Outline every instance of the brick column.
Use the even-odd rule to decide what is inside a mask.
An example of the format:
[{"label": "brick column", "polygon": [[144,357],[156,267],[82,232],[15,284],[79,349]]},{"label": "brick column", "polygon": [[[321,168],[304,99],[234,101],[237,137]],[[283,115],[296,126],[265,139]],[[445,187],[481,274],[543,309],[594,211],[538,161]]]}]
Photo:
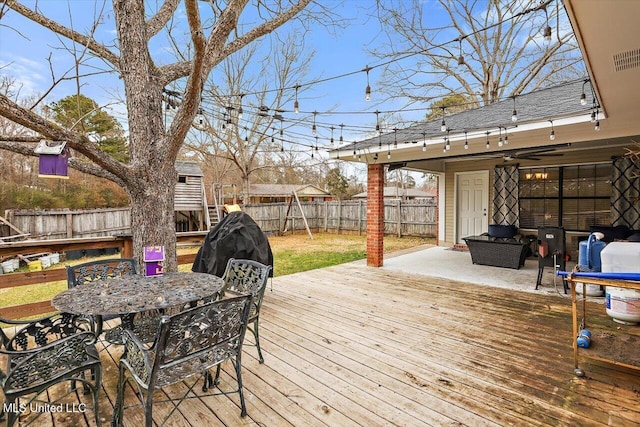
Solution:
[{"label": "brick column", "polygon": [[384,165],[380,164],[368,164],[367,204],[367,227],[366,231],[367,241],[367,266],[380,267],[383,265],[384,216]]}]

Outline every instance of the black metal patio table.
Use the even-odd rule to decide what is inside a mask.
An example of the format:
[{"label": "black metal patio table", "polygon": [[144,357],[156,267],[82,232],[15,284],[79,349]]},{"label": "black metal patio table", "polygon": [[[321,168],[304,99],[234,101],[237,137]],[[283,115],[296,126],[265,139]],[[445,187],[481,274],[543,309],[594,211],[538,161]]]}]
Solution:
[{"label": "black metal patio table", "polygon": [[129,275],[79,286],[66,290],[55,296],[51,302],[56,309],[63,312],[99,316],[120,315],[125,327],[132,314],[153,310],[160,310],[182,306],[189,303],[212,296],[222,290],[223,280],[216,276],[204,273],[178,273],[168,273],[158,276]]}]

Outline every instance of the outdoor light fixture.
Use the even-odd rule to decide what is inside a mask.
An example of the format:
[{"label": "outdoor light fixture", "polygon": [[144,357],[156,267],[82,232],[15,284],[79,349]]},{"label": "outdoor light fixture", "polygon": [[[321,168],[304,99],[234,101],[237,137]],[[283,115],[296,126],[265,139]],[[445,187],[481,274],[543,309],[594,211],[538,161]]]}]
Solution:
[{"label": "outdoor light fixture", "polygon": [[580,99],[580,103],[583,107],[584,106],[587,104],[586,94],[585,93],[584,87],[585,89],[585,85],[589,80],[587,79],[583,81],[582,91]]},{"label": "outdoor light fixture", "polygon": [[397,130],[399,129],[395,128],[393,129],[394,133],[394,148],[397,148]]},{"label": "outdoor light fixture", "polygon": [[549,137],[550,140],[555,140],[555,133],[554,129],[553,122],[552,120],[549,120],[551,124],[551,129]]},{"label": "outdoor light fixture", "polygon": [[451,147],[449,136],[449,130],[447,130],[447,136],[445,138],[445,147],[446,151],[449,151]]},{"label": "outdoor light fixture", "polygon": [[297,114],[299,113],[299,109],[298,94],[299,85],[296,85],[295,88],[295,94],[294,109],[294,113]]},{"label": "outdoor light fixture", "polygon": [[505,134],[504,141],[504,145],[508,145],[508,134],[507,127],[505,127]]},{"label": "outdoor light fixture", "polygon": [[353,153],[353,157],[355,160],[356,156],[356,145],[354,142]]},{"label": "outdoor light fixture", "polygon": [[590,121],[593,123],[595,123],[597,119],[596,118],[596,110],[594,109],[591,114]]},{"label": "outdoor light fixture", "polygon": [[315,110],[313,113],[313,118],[312,131],[313,135],[316,135],[317,131],[316,122],[316,117],[317,113]]},{"label": "outdoor light fixture", "polygon": [[240,100],[238,111],[238,119],[242,119],[243,115],[242,99],[243,99],[244,94],[241,94],[240,96],[239,94]]},{"label": "outdoor light fixture", "polygon": [[387,159],[391,159],[391,155],[389,143],[388,146]]},{"label": "outdoor light fixture", "polygon": [[595,128],[594,126],[595,131],[599,131],[600,129],[600,124],[598,119],[595,124]]},{"label": "outdoor light fixture", "polygon": [[487,131],[486,134],[486,148],[488,149],[490,148],[489,133],[491,133]]},{"label": "outdoor light fixture", "polygon": [[339,140],[341,144],[344,140],[343,139],[343,132],[344,124],[340,124],[340,136]]},{"label": "outdoor light fixture", "polygon": [[367,85],[365,91],[365,99],[366,101],[370,101],[371,97],[371,88],[369,84],[369,73],[370,69],[367,64],[365,69],[367,81]]},{"label": "outdoor light fixture", "polygon": [[599,131],[600,126],[599,119],[599,109],[596,108],[595,115],[595,120],[594,125],[595,123],[594,129],[597,131]]},{"label": "outdoor light fixture", "polygon": [[512,116],[511,118],[512,122],[516,122],[518,119],[518,115],[516,109],[516,96],[514,95],[512,96],[513,100],[513,109]]},{"label": "outdoor light fixture", "polygon": [[464,132],[465,136],[465,141],[464,148],[466,151],[469,147],[467,135],[467,131]]},{"label": "outdoor light fixture", "polygon": [[379,111],[377,110],[375,111],[376,119],[376,131],[380,132],[379,115]]},{"label": "outdoor light fixture", "polygon": [[458,65],[461,66],[465,64],[465,61],[462,53],[462,49],[461,45],[462,41],[462,37],[460,37],[459,40],[459,50]]},{"label": "outdoor light fixture", "polygon": [[373,158],[374,161],[377,161],[378,159],[378,153],[374,153]]},{"label": "outdoor light fixture", "polygon": [[331,132],[330,145],[333,146],[334,144],[334,135],[333,137],[334,129],[335,129],[332,125],[330,128]]},{"label": "outdoor light fixture", "polygon": [[503,146],[502,132],[502,128],[503,127],[499,126],[499,135],[498,146],[501,147]]},{"label": "outdoor light fixture", "polygon": [[442,119],[440,131],[444,132],[448,129],[447,128],[445,121],[445,108],[447,107],[441,107],[442,109]]},{"label": "outdoor light fixture", "polygon": [[551,41],[552,31],[548,21],[548,13],[545,5],[544,9],[546,20],[546,26],[543,31],[543,36],[545,40],[545,41],[549,42]]},{"label": "outdoor light fixture", "polygon": [[422,133],[423,137],[423,144],[422,151],[425,152],[427,151],[426,140],[426,132],[424,132]]}]

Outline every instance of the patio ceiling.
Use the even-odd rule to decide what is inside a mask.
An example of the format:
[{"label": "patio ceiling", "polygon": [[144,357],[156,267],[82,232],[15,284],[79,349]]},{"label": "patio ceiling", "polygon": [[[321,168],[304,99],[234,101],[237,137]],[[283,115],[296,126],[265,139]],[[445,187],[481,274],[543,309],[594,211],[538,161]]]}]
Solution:
[{"label": "patio ceiling", "polygon": [[[631,140],[640,141],[640,74],[640,28],[637,24],[637,18],[640,14],[640,1],[627,1],[611,2],[595,0],[563,0],[585,60],[591,81],[584,88],[589,104],[580,107],[579,100],[584,82],[578,81],[524,95],[515,100],[520,117],[514,129],[509,119],[514,104],[511,99],[474,110],[470,110],[447,117],[447,125],[453,124],[450,135],[451,149],[444,152],[444,134],[439,131],[440,119],[382,135],[339,148],[330,152],[331,157],[366,163],[405,163],[408,169],[428,171],[443,171],[445,162],[477,159],[488,154],[498,156],[507,151],[532,149],[553,145],[556,152],[619,147],[629,144]],[[591,82],[600,102],[600,131],[596,133],[590,120],[591,108]],[[505,131],[498,126],[508,126],[509,145],[498,147],[498,136]],[[549,138],[551,119],[557,136],[553,142]],[[465,129],[475,129],[467,135],[468,149],[464,149]],[[490,141],[490,149],[486,148],[487,135]],[[427,150],[423,151],[423,142],[426,138]]]},{"label": "patio ceiling", "polygon": [[604,112],[608,118],[606,127],[615,136],[640,135],[640,122],[638,118],[640,113],[640,83],[640,27],[637,20],[640,15],[640,2],[631,0],[613,2],[597,0],[564,0],[564,4],[587,66],[588,71]]}]

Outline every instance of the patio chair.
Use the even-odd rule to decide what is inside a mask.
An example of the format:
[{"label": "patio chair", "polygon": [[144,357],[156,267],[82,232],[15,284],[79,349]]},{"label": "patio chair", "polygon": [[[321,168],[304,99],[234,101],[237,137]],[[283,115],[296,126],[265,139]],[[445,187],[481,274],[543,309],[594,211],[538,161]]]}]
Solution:
[{"label": "patio chair", "polygon": [[[66,266],[68,287],[71,288],[80,285],[88,285],[97,280],[107,280],[127,275],[132,275],[137,274],[137,260],[134,258],[113,258],[90,261],[73,266]],[[141,313],[122,315],[123,323],[126,322],[133,325],[134,329],[139,332],[146,331],[145,336],[150,337],[154,337],[160,314],[159,312],[145,312]],[[105,340],[112,344],[122,345],[122,324],[106,330],[105,331]],[[97,327],[98,335],[103,331],[104,320],[103,316],[94,316]]]},{"label": "patio chair", "polygon": [[[157,337],[150,347],[146,345],[130,330],[125,330],[123,336],[125,351],[120,360],[116,401],[112,422],[112,426],[120,426],[123,420],[124,410],[124,392],[126,382],[132,380],[136,385],[145,410],[145,426],[152,426],[153,397],[154,391],[185,380],[196,375],[203,375],[215,366],[229,359],[235,368],[238,390],[210,393],[205,396],[239,393],[242,417],[246,416],[241,374],[241,357],[243,340],[246,331],[251,299],[250,294],[239,297],[225,299],[211,302],[191,308],[171,316],[161,316]],[[187,396],[191,394],[198,381],[194,381],[179,400],[169,399],[174,406],[164,420],[165,422]]]},{"label": "patio chair", "polygon": [[[101,383],[101,362],[95,345],[96,337],[92,331],[93,325],[78,316],[65,313],[58,313],[37,320],[23,321],[0,318],[0,322],[19,328],[11,338],[0,328],[0,353],[6,357],[6,367],[4,371],[0,369],[0,382],[5,398],[5,403],[0,410],[0,420],[4,419],[6,409],[7,413],[7,426],[11,427],[20,419],[23,408],[30,409],[32,403],[42,404],[42,396],[52,398],[48,389],[57,384],[70,381],[70,388],[64,393],[56,396],[50,404],[55,405],[68,395],[76,391],[76,382],[82,382],[86,394],[90,391],[93,396],[93,407],[96,425],[100,425],[98,410],[98,400]],[[33,417],[22,425],[30,425],[43,411],[30,411]],[[24,397],[25,403],[20,402]]]},{"label": "patio chair", "polygon": [[232,295],[240,295],[251,293],[253,297],[252,299],[251,310],[248,321],[249,326],[248,328],[254,336],[259,358],[259,363],[264,363],[264,359],[260,347],[258,326],[259,322],[260,310],[264,294],[271,267],[252,260],[230,258],[228,262],[223,276],[224,284],[220,294],[223,298],[227,292]]}]

